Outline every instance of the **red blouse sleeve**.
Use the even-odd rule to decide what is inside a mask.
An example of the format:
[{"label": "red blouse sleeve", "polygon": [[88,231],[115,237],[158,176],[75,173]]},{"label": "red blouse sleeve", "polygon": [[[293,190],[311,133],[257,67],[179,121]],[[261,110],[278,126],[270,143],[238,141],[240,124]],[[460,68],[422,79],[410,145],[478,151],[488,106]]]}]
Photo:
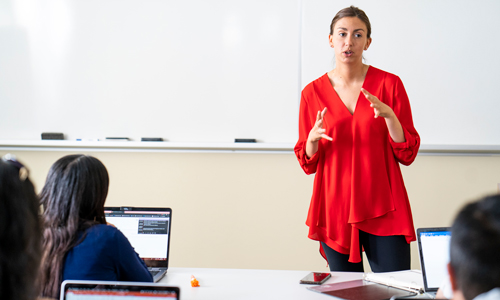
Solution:
[{"label": "red blouse sleeve", "polygon": [[414,127],[412,117],[410,105],[408,97],[402,82],[398,76],[394,89],[394,93],[393,110],[398,118],[403,128],[406,142],[400,143],[395,143],[390,136],[389,139],[396,159],[403,165],[410,165],[415,159],[418,153],[420,143],[420,139],[419,135]]},{"label": "red blouse sleeve", "polygon": [[306,152],[306,145],[309,133],[313,126],[316,119],[316,117],[312,111],[311,113],[308,103],[307,98],[302,91],[300,106],[299,119],[299,138],[294,148],[294,151],[296,155],[300,165],[306,174],[312,174],[316,172],[318,162],[321,149],[321,143],[319,143],[318,151],[310,158],[307,157]]}]

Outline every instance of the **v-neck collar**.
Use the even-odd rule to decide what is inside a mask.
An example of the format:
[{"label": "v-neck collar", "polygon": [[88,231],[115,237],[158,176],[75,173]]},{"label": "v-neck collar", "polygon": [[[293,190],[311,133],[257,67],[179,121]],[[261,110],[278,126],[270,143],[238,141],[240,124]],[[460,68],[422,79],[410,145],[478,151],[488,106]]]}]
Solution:
[{"label": "v-neck collar", "polygon": [[[347,112],[352,118],[358,109],[358,104],[361,97],[362,96],[363,96],[361,91],[359,91],[359,93],[357,101],[353,112],[351,113],[336,91],[332,85],[328,76],[328,73],[325,73],[324,77],[328,84],[333,95],[333,99],[334,98],[341,103],[339,104],[344,107],[346,113]],[[371,72],[372,67],[369,65],[361,88],[365,88],[365,85],[367,81],[367,78]]]}]

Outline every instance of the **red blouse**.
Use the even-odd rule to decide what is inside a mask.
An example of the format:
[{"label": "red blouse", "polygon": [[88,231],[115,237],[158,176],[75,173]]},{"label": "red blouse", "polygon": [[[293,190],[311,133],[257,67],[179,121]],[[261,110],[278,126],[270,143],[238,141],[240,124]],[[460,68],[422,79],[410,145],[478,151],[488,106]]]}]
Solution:
[{"label": "red blouse", "polygon": [[[369,102],[360,91],[354,114],[351,114],[333,88],[326,74],[306,86],[302,92],[299,119],[299,139],[294,150],[300,164],[306,174],[316,173],[311,201],[306,224],[309,228],[308,237],[314,240],[325,242],[329,247],[343,254],[349,254],[349,262],[360,262],[359,230],[379,236],[404,235],[408,243],[416,240],[410,205],[399,164],[408,165],[412,163],[417,155],[420,143],[420,138],[413,124],[409,100],[400,77],[370,66],[367,73],[362,87],[393,109],[403,128],[406,141],[402,143],[396,143],[391,139],[384,117],[374,118],[374,111]],[[324,118],[325,134],[333,138],[333,142],[323,139],[319,141],[318,152],[308,159],[305,150],[308,134],[314,125],[317,115],[326,106],[328,110]],[[324,257],[323,249],[319,249]]]}]

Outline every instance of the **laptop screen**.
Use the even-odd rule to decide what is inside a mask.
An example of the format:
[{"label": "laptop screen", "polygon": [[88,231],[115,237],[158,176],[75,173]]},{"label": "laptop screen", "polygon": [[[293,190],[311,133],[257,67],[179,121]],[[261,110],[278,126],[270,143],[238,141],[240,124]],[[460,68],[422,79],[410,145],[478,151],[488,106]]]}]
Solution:
[{"label": "laptop screen", "polygon": [[147,284],[124,282],[109,282],[87,281],[64,281],[62,285],[61,295],[60,300],[117,300],[134,299],[138,300],[161,299],[177,300],[180,296],[179,288],[154,284]]},{"label": "laptop screen", "polygon": [[135,250],[148,266],[168,267],[168,255],[171,220],[171,209],[167,208],[148,208],[126,207],[105,207],[105,213],[106,221],[115,226],[125,235]]},{"label": "laptop screen", "polygon": [[419,251],[425,291],[436,291],[447,277],[447,265],[449,262],[449,250],[451,234],[450,228],[419,228],[417,231],[418,237]]}]

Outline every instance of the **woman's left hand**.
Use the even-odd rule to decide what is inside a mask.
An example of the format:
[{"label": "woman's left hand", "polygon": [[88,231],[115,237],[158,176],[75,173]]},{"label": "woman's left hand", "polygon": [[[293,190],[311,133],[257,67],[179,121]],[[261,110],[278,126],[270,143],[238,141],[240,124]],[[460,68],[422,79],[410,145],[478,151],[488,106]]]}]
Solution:
[{"label": "woman's left hand", "polygon": [[370,106],[374,109],[375,117],[376,119],[379,115],[384,118],[391,137],[393,141],[397,143],[401,143],[406,141],[403,128],[392,108],[382,102],[376,97],[363,88],[361,90],[365,96],[367,100],[371,103]]},{"label": "woman's left hand", "polygon": [[364,94],[367,100],[371,103],[370,105],[374,110],[375,118],[379,117],[388,118],[395,116],[394,112],[393,111],[389,106],[385,104],[376,97],[363,88],[361,88],[362,93]]}]

